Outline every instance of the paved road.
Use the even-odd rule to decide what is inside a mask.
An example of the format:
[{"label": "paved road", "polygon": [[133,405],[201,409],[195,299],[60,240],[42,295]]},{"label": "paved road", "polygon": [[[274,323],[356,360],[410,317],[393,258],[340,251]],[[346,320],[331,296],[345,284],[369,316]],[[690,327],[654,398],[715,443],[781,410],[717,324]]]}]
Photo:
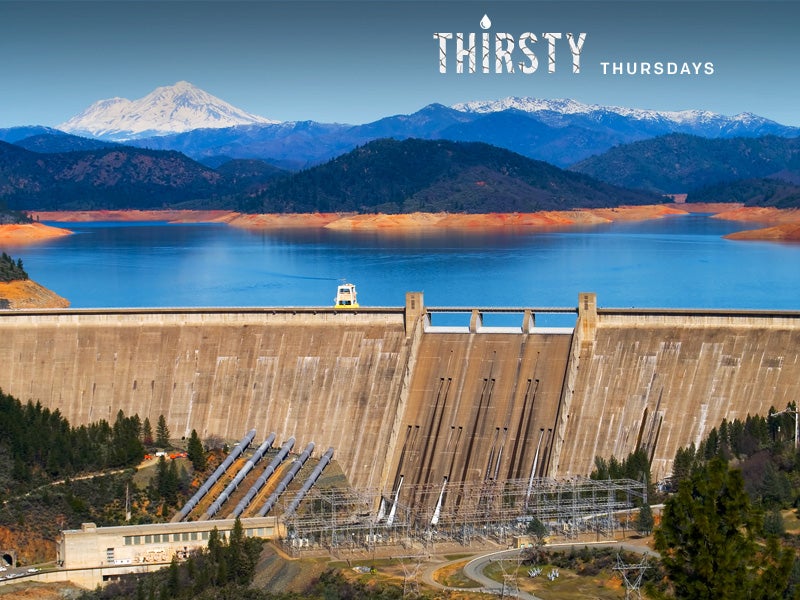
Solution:
[{"label": "paved road", "polygon": [[[490,594],[494,596],[502,594],[509,597],[516,597],[526,600],[544,600],[528,592],[520,591],[503,590],[503,585],[482,574],[492,561],[515,559],[520,552],[518,548],[509,550],[493,551],[476,556],[465,565],[464,572],[467,577],[481,584],[481,588],[460,588],[445,586],[435,581],[433,573],[449,564],[460,563],[463,559],[431,565],[423,571],[422,578],[425,583],[438,589],[458,591],[466,591]],[[571,543],[550,544],[544,547],[544,551],[553,550],[566,550],[573,547],[579,549],[586,546],[602,548],[615,548],[648,556],[659,557],[658,553],[644,546],[626,543],[612,542],[593,542]]]}]

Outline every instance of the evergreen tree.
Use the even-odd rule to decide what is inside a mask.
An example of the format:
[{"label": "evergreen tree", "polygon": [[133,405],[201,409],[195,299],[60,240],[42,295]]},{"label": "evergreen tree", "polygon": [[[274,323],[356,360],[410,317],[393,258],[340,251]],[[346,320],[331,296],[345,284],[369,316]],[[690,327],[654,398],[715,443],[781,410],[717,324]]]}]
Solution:
[{"label": "evergreen tree", "polygon": [[157,423],[156,436],[156,444],[158,447],[165,448],[169,447],[170,432],[167,426],[165,418],[163,414],[160,415]]},{"label": "evergreen tree", "polygon": [[142,429],[142,440],[143,444],[147,447],[151,447],[154,442],[152,427],[149,418],[145,418]]},{"label": "evergreen tree", "polygon": [[180,589],[180,575],[178,566],[177,557],[173,555],[168,571],[168,576],[166,586],[168,597],[175,597]]},{"label": "evergreen tree", "polygon": [[636,520],[636,528],[639,533],[643,535],[648,535],[653,531],[654,521],[652,510],[649,504],[645,503],[640,508],[638,516]]},{"label": "evergreen tree", "polygon": [[228,575],[231,581],[240,584],[248,584],[252,576],[249,562],[249,558],[246,553],[245,538],[243,527],[239,518],[237,517],[234,523],[234,527],[231,531],[228,544]]},{"label": "evergreen tree", "polygon": [[780,537],[785,533],[785,525],[780,510],[771,510],[764,515],[764,534]]},{"label": "evergreen tree", "polygon": [[[745,492],[741,471],[729,469],[727,464],[719,458],[713,458],[709,463],[701,467],[687,480],[681,481],[676,495],[667,500],[662,517],[662,523],[655,533],[656,549],[661,553],[662,563],[678,598],[719,599],[781,597],[765,595],[776,586],[787,586],[791,564],[786,555],[775,543],[760,554],[755,538],[759,529],[760,521]],[[768,568],[757,569],[761,565],[768,565]]]},{"label": "evergreen tree", "polygon": [[672,475],[676,482],[677,483],[690,477],[695,465],[695,457],[696,453],[693,441],[692,444],[687,448],[679,448],[676,453],[673,463],[673,468]]},{"label": "evergreen tree", "polygon": [[203,471],[206,467],[206,455],[201,441],[196,431],[193,428],[187,447],[187,455],[192,464],[195,471]]},{"label": "evergreen tree", "polygon": [[541,542],[549,535],[549,530],[545,524],[537,518],[533,517],[526,527],[526,533],[534,538],[537,543]]}]

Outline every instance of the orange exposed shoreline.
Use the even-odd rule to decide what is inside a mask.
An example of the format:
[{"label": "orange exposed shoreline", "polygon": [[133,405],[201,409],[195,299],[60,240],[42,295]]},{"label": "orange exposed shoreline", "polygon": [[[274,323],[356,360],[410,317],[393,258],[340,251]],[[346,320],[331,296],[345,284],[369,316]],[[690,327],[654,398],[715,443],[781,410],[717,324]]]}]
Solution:
[{"label": "orange exposed shoreline", "polygon": [[14,224],[0,225],[0,244],[7,246],[25,245],[63,236],[71,234],[72,231],[39,223],[29,223],[25,224]]},{"label": "orange exposed shoreline", "polygon": [[724,239],[746,241],[800,242],[800,209],[779,209],[772,207],[738,207],[715,215],[715,218],[736,221],[752,221],[762,223],[769,227],[737,232],[726,235]]},{"label": "orange exposed shoreline", "polygon": [[545,211],[533,213],[493,213],[477,214],[443,213],[376,214],[331,213],[285,214],[245,214],[229,211],[187,211],[183,210],[145,211],[136,210],[124,211],[74,211],[33,213],[33,217],[50,222],[131,221],[165,221],[178,223],[220,222],[247,229],[326,228],[344,230],[370,230],[448,228],[468,229],[565,226],[577,224],[591,224],[622,220],[644,220],[689,212],[676,205],[653,205],[624,207],[609,209],[578,209],[566,211]]},{"label": "orange exposed shoreline", "polygon": [[[54,222],[124,221],[165,221],[175,223],[225,223],[235,227],[252,230],[271,230],[305,228],[325,228],[342,231],[367,231],[402,234],[450,229],[465,231],[545,229],[576,225],[591,225],[616,221],[646,220],[690,213],[712,213],[715,218],[762,223],[771,227],[732,234],[724,237],[731,239],[758,239],[774,241],[799,241],[800,210],[757,207],[747,207],[734,203],[688,204],[677,203],[672,204],[596,209],[579,209],[564,211],[545,211],[533,213],[497,213],[475,214],[451,213],[371,214],[333,213],[283,214],[244,214],[232,211],[214,210],[203,211],[177,210],[143,211],[139,210],[55,212],[32,213],[37,219]],[[34,227],[14,225],[0,226],[0,243],[32,243],[58,235],[67,235],[69,231],[56,228],[40,229],[48,226],[36,224],[37,232],[20,233],[9,228]]]},{"label": "orange exposed shoreline", "polygon": [[52,308],[66,308],[70,306],[70,302],[57,294],[31,280],[17,280],[10,282],[0,282],[0,300],[7,301],[9,309]]}]

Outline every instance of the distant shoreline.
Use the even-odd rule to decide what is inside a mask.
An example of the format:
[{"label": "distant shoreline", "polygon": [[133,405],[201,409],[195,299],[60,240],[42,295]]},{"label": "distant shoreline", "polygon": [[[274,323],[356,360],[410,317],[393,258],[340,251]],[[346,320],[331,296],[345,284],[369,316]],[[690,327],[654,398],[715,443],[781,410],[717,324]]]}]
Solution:
[{"label": "distant shoreline", "polygon": [[86,211],[46,211],[30,213],[37,220],[64,223],[110,221],[117,222],[162,221],[174,223],[225,223],[232,226],[250,229],[324,228],[342,230],[352,230],[463,229],[570,226],[568,225],[605,223],[620,220],[645,220],[689,212],[676,205],[650,205],[595,209],[577,209],[561,211],[545,211],[530,213],[486,213],[478,214],[456,213],[363,214],[347,213],[316,213],[248,214],[231,211],[213,210],[108,210]]},{"label": "distant shoreline", "polygon": [[[57,223],[163,221],[174,223],[224,223],[234,227],[253,230],[310,229],[324,228],[342,231],[369,231],[403,235],[412,233],[451,230],[480,232],[501,230],[522,231],[607,223],[617,221],[640,221],[693,213],[713,213],[714,218],[761,223],[768,227],[728,234],[724,238],[739,240],[800,241],[800,210],[763,207],[747,207],[734,203],[694,204],[676,203],[671,204],[527,213],[496,213],[474,214],[452,213],[368,214],[338,213],[277,214],[249,214],[220,210],[151,210],[50,211],[30,213],[34,219]],[[0,225],[0,244],[25,245],[69,234],[70,230],[37,223],[22,225]]]}]

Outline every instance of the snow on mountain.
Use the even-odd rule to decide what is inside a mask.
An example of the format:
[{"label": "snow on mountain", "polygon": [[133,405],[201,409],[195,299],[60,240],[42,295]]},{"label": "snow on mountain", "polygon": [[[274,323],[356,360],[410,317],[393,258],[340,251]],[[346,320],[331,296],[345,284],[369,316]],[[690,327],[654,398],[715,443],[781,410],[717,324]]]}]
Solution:
[{"label": "snow on mountain", "polygon": [[733,116],[727,116],[703,110],[663,111],[591,104],[586,104],[570,99],[541,99],[526,97],[509,97],[498,100],[476,101],[454,104],[452,108],[461,112],[474,113],[490,113],[513,109],[529,113],[540,113],[549,112],[564,115],[573,115],[614,114],[637,121],[665,121],[680,125],[744,125],[749,126],[762,125],[773,122],[751,113],[744,113]]},{"label": "snow on mountain", "polygon": [[112,98],[96,102],[80,113],[57,127],[63,131],[75,134],[119,141],[151,136],[172,134],[203,128],[225,128],[239,125],[274,124],[279,122],[243,111],[185,81],[181,81],[171,86],[159,87],[145,97],[133,101],[123,98]]}]

